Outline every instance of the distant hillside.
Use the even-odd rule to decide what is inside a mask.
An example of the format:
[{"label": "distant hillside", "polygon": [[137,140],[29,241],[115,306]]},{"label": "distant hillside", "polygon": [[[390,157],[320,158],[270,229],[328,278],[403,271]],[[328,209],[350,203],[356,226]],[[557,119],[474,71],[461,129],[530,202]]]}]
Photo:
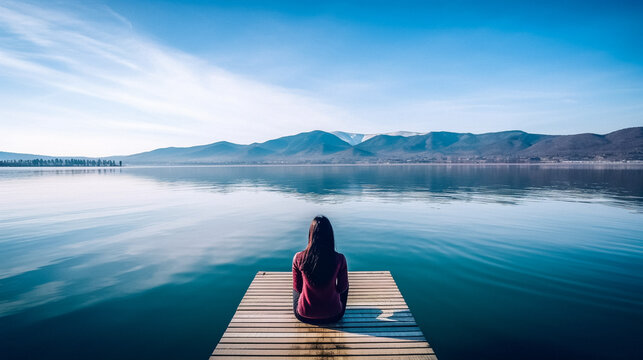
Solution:
[{"label": "distant hillside", "polygon": [[[582,160],[614,161],[633,160],[643,160],[643,126],[621,130],[603,135],[596,134],[554,135],[532,134],[521,131],[508,131],[480,134],[445,132],[432,132],[421,134],[404,132],[387,134],[370,135],[339,132],[331,133],[317,130],[279,138],[260,143],[243,145],[222,141],[210,144],[190,147],[171,147],[125,156],[111,156],[104,160],[123,161],[124,165],[133,164],[270,164],[293,163],[371,163],[394,162],[528,162]],[[26,154],[0,153],[0,160],[28,160],[38,158],[47,159],[53,157]]]},{"label": "distant hillside", "polygon": [[548,135],[531,134],[520,131],[504,131],[506,132],[489,133],[477,135],[469,133],[437,132],[431,132],[427,134],[407,137],[380,135],[355,146],[383,158],[405,160],[411,159],[421,161],[463,160],[511,158],[516,156],[522,151],[541,141],[553,137]]},{"label": "distant hillside", "polygon": [[600,157],[601,158],[613,160],[639,160],[643,159],[643,127],[637,127],[619,130],[605,135],[589,134],[590,133],[583,134],[551,137],[535,144],[519,153],[524,156],[554,157],[570,159],[583,159]]},{"label": "distant hillside", "polygon": [[110,159],[123,160],[124,163],[253,163],[276,162],[284,161],[289,162],[305,160],[310,161],[321,161],[326,159],[331,155],[341,158],[352,158],[352,155],[341,155],[342,151],[352,150],[351,145],[332,134],[321,131],[313,131],[271,140],[261,143],[255,143],[248,145],[242,145],[225,142],[217,142],[212,144],[185,148],[164,148],[123,157],[110,157]]}]

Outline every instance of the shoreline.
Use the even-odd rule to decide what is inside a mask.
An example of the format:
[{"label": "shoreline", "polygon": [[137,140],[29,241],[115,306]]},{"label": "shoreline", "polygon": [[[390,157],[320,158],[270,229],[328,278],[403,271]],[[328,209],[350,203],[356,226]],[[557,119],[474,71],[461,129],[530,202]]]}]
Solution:
[{"label": "shoreline", "polygon": [[544,166],[549,167],[580,167],[584,166],[593,167],[626,167],[630,166],[635,167],[643,167],[643,161],[624,161],[572,161],[550,162],[534,162],[516,163],[494,162],[485,163],[471,162],[434,162],[430,163],[418,162],[400,163],[402,162],[380,163],[270,163],[246,164],[242,163],[236,164],[137,164],[117,166],[2,166],[0,169],[110,169],[137,168],[173,168],[208,167],[357,167],[398,166],[466,166],[484,167],[486,166],[501,167],[499,166],[513,167],[517,166],[522,167]]}]

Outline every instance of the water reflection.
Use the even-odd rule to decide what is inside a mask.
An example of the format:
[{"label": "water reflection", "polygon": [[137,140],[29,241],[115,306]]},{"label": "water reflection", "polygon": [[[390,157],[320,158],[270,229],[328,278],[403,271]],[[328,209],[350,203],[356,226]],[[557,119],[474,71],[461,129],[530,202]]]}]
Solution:
[{"label": "water reflection", "polygon": [[403,198],[408,199],[428,198],[460,200],[470,199],[475,195],[482,201],[494,201],[512,203],[519,199],[530,196],[558,197],[563,196],[580,200],[584,197],[603,196],[623,204],[640,205],[643,200],[643,165],[606,165],[600,166],[578,165],[490,165],[486,166],[444,165],[412,166],[397,165],[393,166],[283,166],[195,167],[134,168],[124,169],[125,173],[167,183],[192,186],[196,188],[226,191],[241,187],[260,187],[270,190],[291,193],[311,199],[321,199],[362,196]]}]

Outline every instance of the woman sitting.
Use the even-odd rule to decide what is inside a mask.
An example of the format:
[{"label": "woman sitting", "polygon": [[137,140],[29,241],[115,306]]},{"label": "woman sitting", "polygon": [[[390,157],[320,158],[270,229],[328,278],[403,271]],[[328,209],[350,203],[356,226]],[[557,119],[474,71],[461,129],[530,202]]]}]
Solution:
[{"label": "woman sitting", "polygon": [[345,312],[349,287],[346,260],[344,255],[335,251],[334,236],[332,227],[329,220],[324,216],[318,216],[313,219],[309,229],[308,242],[306,249],[295,254],[292,267],[293,275],[293,309],[295,317],[303,322],[314,324],[334,323],[340,320]]}]

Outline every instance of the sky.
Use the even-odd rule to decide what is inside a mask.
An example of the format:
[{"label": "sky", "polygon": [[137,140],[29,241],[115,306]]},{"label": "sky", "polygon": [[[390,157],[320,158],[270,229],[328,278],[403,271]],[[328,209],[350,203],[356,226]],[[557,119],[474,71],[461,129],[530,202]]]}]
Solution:
[{"label": "sky", "polygon": [[448,1],[342,1],[117,1],[12,1],[0,0],[0,151],[67,156],[102,156],[128,154],[170,146],[192,146],[223,140],[245,144],[316,129],[362,133],[451,131],[479,133],[512,130],[549,134],[606,133],[631,126],[643,126],[643,2],[599,1],[480,2]]}]

